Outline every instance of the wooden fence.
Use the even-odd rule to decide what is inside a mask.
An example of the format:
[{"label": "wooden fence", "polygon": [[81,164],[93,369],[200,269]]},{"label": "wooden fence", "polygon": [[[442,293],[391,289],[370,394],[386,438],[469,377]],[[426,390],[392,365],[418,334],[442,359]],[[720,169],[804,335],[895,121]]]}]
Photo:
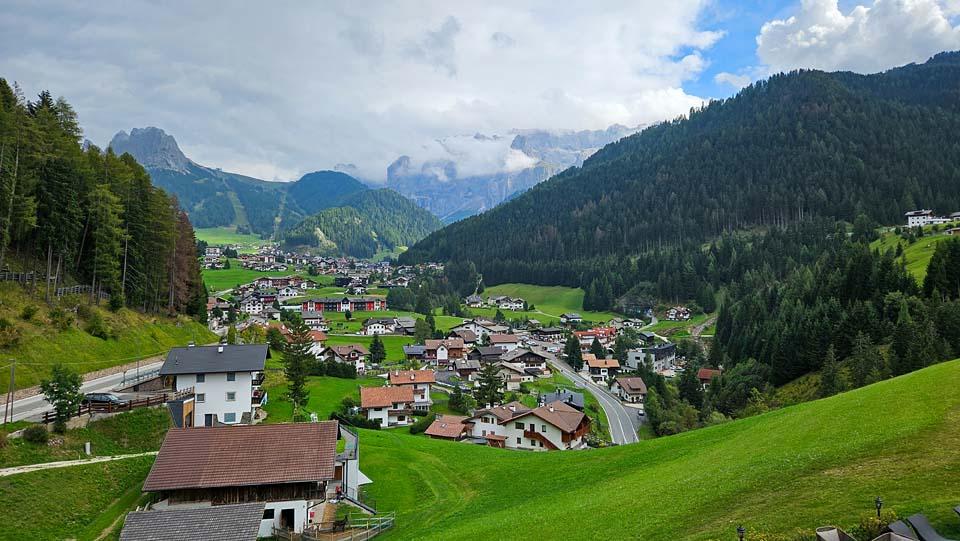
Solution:
[{"label": "wooden fence", "polygon": [[[55,289],[55,296],[59,298],[65,295],[72,294],[88,294],[93,291],[93,287],[90,285],[77,285],[73,286],[69,286]],[[102,291],[98,293],[101,300],[110,300],[110,294]]]},{"label": "wooden fence", "polygon": [[[0,281],[15,282],[24,284],[32,282],[46,282],[47,278],[46,274],[30,272],[0,272]],[[93,286],[89,285],[77,285],[55,288],[54,293],[57,298],[70,294],[90,294],[93,290]],[[100,291],[99,296],[100,300],[110,300],[110,293]],[[54,283],[56,283],[58,276],[54,275],[49,278]]]},{"label": "wooden fence", "polygon": [[[145,398],[131,400],[115,404],[113,403],[90,403],[81,405],[71,413],[70,417],[76,417],[84,414],[107,413],[114,413],[128,411],[139,408],[161,405],[165,403],[171,397],[165,393],[164,394]],[[47,424],[56,421],[56,413],[53,411],[48,411],[43,414],[42,422]]]}]

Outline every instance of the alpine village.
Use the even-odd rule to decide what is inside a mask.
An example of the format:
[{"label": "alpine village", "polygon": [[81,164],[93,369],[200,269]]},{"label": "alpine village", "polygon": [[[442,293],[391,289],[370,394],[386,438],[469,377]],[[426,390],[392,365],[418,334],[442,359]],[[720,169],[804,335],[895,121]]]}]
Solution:
[{"label": "alpine village", "polygon": [[[4,39],[0,78],[0,438],[0,540],[195,541],[422,539],[585,539],[803,541],[948,541],[960,535],[960,52],[897,51],[900,30],[868,43],[878,69],[820,69],[816,55],[794,69],[756,71],[719,97],[679,111],[653,101],[644,105],[653,121],[581,131],[518,129],[543,118],[517,110],[499,135],[453,136],[418,146],[400,135],[383,90],[305,85],[302,114],[253,84],[222,91],[223,109],[185,79],[164,81],[168,62],[191,74],[199,42],[217,48],[223,70],[249,70],[268,54],[279,86],[313,67],[293,65],[266,42],[306,32],[297,21],[322,16],[351,28],[346,3],[247,5],[263,18],[287,21],[248,59],[249,21],[220,1],[207,37],[185,37],[163,6],[132,3],[127,18],[88,14],[54,3],[65,12],[49,18],[25,3],[0,16],[0,25],[48,43],[41,51]],[[376,54],[364,70],[403,94],[398,65],[451,86],[485,65],[479,49],[541,51],[529,39],[582,41],[562,22],[524,11],[544,33],[518,34],[517,25],[455,6],[371,5],[374,34],[333,31],[322,43],[341,43],[355,61]],[[777,19],[747,32],[748,50],[771,66],[791,43],[777,28],[827,48],[832,18],[803,29],[815,8],[867,29],[875,18],[932,6],[955,37],[960,27],[947,2],[867,0],[865,4],[788,1]],[[360,141],[327,134],[340,116],[363,110],[384,120],[368,134],[367,148],[326,165],[327,158]],[[277,120],[309,140],[307,153],[254,150]],[[229,92],[240,92],[264,131],[230,134]],[[162,28],[186,40],[161,53],[119,23]],[[455,92],[490,100],[474,111],[499,127],[502,96],[466,84]],[[591,100],[610,76],[611,93],[634,75],[584,73],[576,88]],[[439,104],[410,103],[403,122],[443,128]],[[557,120],[581,129],[606,116],[577,116],[555,101]],[[515,71],[516,100],[546,100]],[[157,73],[123,67],[126,43]],[[411,149],[378,174],[380,150]],[[321,171],[282,174],[253,165],[267,162]],[[111,51],[88,65],[83,47],[109,43]],[[418,11],[415,30],[390,19],[397,11]],[[694,54],[724,59],[720,36]],[[515,33],[470,41],[501,22]],[[188,158],[174,134],[199,161],[220,159],[235,174]],[[141,76],[164,90],[136,95]],[[561,9],[588,32],[591,18]],[[337,66],[332,48],[311,52]],[[683,91],[705,97],[715,87],[688,87]],[[482,170],[489,149],[502,160]],[[133,128],[118,121],[171,126]]]}]

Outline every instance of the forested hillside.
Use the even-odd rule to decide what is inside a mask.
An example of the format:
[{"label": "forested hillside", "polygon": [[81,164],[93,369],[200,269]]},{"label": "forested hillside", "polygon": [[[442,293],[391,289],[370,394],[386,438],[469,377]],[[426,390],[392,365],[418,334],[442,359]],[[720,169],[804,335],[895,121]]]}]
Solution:
[{"label": "forested hillside", "polygon": [[111,151],[104,152],[94,146],[81,147],[82,132],[76,114],[67,101],[44,91],[32,102],[0,78],[0,268],[24,271],[36,271],[52,278],[41,285],[48,296],[59,286],[78,284],[92,285],[96,291],[111,294],[111,306],[117,308],[125,305],[147,311],[186,312],[201,318],[204,314],[206,296],[199,273],[193,229],[187,215],[180,210],[176,200],[151,184],[150,176],[128,153],[118,157]]},{"label": "forested hillside", "polygon": [[407,246],[442,226],[437,218],[391,189],[358,191],[341,199],[336,207],[324,209],[288,230],[284,233],[284,244],[289,247],[306,247],[325,254],[344,254],[363,258],[370,257],[381,250],[393,250],[401,246]]},{"label": "forested hillside", "polygon": [[630,268],[622,257],[694,245],[730,230],[783,225],[821,215],[851,221],[859,212],[880,223],[899,223],[905,210],[921,207],[948,210],[960,209],[960,114],[957,110],[960,53],[944,53],[921,65],[911,65],[872,76],[804,71],[778,75],[748,87],[736,96],[690,112],[689,117],[658,125],[601,149],[580,168],[572,168],[487,213],[451,225],[419,242],[403,256],[404,263],[431,260],[472,260],[489,284],[509,281],[587,287],[601,277],[612,287],[608,302],[625,292],[631,285],[615,276]]}]

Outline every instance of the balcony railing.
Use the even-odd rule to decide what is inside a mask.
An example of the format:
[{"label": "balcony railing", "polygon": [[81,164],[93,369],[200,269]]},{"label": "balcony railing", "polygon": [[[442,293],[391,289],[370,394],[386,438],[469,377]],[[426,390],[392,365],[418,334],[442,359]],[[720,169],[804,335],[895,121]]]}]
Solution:
[{"label": "balcony railing", "polygon": [[268,392],[260,389],[255,389],[252,394],[251,401],[252,405],[257,406],[261,406],[267,403],[268,397]]},{"label": "balcony railing", "polygon": [[265,378],[265,374],[264,372],[260,372],[257,376],[253,378],[251,382],[252,386],[261,386],[264,382]]}]

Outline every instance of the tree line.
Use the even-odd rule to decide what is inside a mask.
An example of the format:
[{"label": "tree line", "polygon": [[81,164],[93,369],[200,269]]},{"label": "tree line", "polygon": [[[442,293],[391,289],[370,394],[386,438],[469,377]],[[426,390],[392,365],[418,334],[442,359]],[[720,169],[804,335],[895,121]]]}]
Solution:
[{"label": "tree line", "polygon": [[0,269],[20,267],[46,274],[45,291],[49,301],[51,290],[71,280],[92,285],[96,293],[109,293],[111,308],[126,306],[146,311],[184,312],[200,318],[205,317],[206,293],[201,280],[193,229],[185,213],[180,210],[176,200],[151,184],[150,176],[128,153],[118,157],[109,149],[104,151],[91,144],[81,145],[82,133],[75,110],[63,97],[55,99],[45,90],[30,102],[18,87],[0,78]]}]

